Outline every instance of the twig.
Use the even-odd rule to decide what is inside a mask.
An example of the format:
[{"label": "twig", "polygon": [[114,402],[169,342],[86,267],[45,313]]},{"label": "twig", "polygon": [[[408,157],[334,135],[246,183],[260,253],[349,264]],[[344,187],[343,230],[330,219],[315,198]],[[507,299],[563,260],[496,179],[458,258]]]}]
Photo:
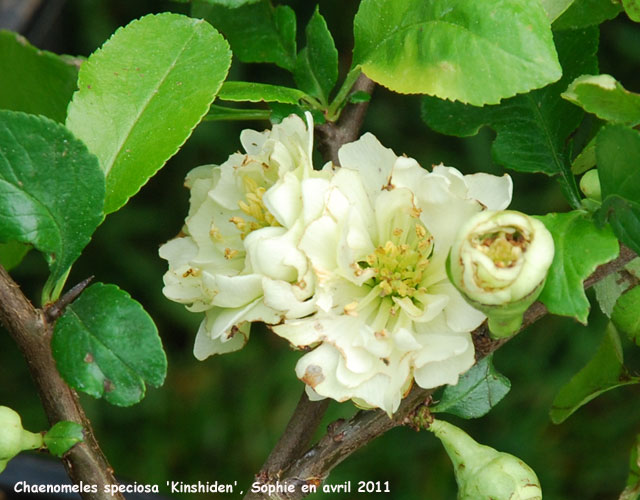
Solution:
[{"label": "twig", "polygon": [[55,302],[45,307],[44,311],[47,322],[52,324],[63,314],[65,310],[71,303],[77,299],[80,294],[84,291],[94,278],[94,276],[90,276],[73,287]]},{"label": "twig", "polygon": [[[314,434],[324,415],[329,404],[329,399],[318,401],[310,401],[304,390],[299,401],[283,433],[256,477],[257,481],[263,484],[268,484],[278,480],[281,474],[290,464],[304,453],[309,445]],[[243,499],[250,500],[263,498],[262,495],[249,492]]]},{"label": "twig", "polygon": [[85,500],[125,500],[121,494],[112,495],[105,492],[105,486],[117,484],[112,469],[102,452],[93,434],[92,428],[79,402],[77,394],[63,381],[58,372],[52,354],[50,344],[52,332],[52,323],[48,322],[44,312],[34,307],[2,266],[0,266],[0,320],[17,344],[26,359],[32,376],[38,389],[45,412],[51,425],[63,420],[76,422],[82,425],[84,430],[84,441],[75,445],[62,459],[70,477],[76,484],[95,485],[98,492],[80,492]]},{"label": "twig", "polygon": [[[308,452],[293,463],[278,480],[284,490],[290,484],[296,489],[291,493],[280,493],[277,498],[296,500],[304,498],[308,493],[303,492],[301,486],[312,484],[318,485],[327,478],[332,469],[353,453],[392,428],[405,424],[407,420],[431,395],[437,389],[423,389],[415,385],[391,419],[381,410],[360,411],[348,421],[331,426],[331,431],[321,438]],[[583,283],[588,288],[608,275],[619,270],[637,255],[623,245],[618,258],[600,267]],[[486,321],[472,333],[476,350],[476,358],[480,359],[492,353],[506,343],[509,339],[492,340],[488,335],[488,329]],[[537,301],[526,312],[521,331],[548,313],[547,308]]]},{"label": "twig", "polygon": [[[355,103],[348,104],[341,113],[340,117],[336,123],[330,122],[315,127],[315,133],[319,150],[326,161],[331,161],[337,165],[339,164],[338,155],[339,148],[346,143],[355,141],[358,137],[368,106],[368,102]],[[362,91],[372,94],[376,84],[362,73],[356,81],[351,91]]]}]

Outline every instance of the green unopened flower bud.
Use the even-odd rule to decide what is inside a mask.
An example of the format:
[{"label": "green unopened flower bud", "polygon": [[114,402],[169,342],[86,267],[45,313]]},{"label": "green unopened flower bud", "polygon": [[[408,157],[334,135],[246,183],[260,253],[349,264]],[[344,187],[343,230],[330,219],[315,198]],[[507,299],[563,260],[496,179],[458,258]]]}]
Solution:
[{"label": "green unopened flower bud", "polygon": [[588,199],[594,200],[598,202],[602,201],[601,191],[601,187],[598,173],[597,169],[591,169],[585,173],[582,177],[580,181],[580,189]]},{"label": "green unopened flower bud", "polygon": [[43,438],[41,434],[32,433],[23,429],[21,419],[18,413],[8,407],[0,406],[0,473],[4,470],[9,460],[23,450],[36,449],[43,446]]},{"label": "green unopened flower bud", "polygon": [[539,295],[542,290],[554,253],[553,238],[542,222],[517,211],[487,211],[475,214],[462,226],[451,249],[447,267],[450,279],[470,304],[487,315],[489,319],[489,329],[495,338],[512,336],[521,327],[523,314]]},{"label": "green unopened flower bud", "polygon": [[542,494],[539,481],[535,473],[528,465],[518,458],[510,454],[498,451],[492,448],[478,443],[462,430],[444,421],[434,420],[428,428],[441,440],[454,466],[455,473],[458,486],[458,500],[542,500]]}]

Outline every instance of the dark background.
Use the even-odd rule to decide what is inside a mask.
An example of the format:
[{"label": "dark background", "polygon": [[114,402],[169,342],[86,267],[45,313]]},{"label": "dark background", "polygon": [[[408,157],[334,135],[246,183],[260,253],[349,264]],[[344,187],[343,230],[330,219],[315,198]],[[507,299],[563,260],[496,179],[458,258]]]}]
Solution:
[{"label": "dark background", "polygon": [[[168,378],[162,389],[150,389],[142,404],[123,409],[83,395],[82,400],[104,450],[118,475],[128,480],[165,487],[166,481],[237,483],[246,490],[282,430],[303,388],[292,371],[299,355],[289,350],[283,340],[255,326],[249,343],[242,351],[198,362],[192,355],[192,345],[200,318],[164,298],[161,292],[166,263],[157,256],[158,246],[178,233],[188,209],[188,192],[181,186],[185,174],[196,165],[223,162],[229,154],[239,149],[239,132],[244,128],[268,129],[268,122],[201,124],[182,150],[158,173],[126,207],[106,219],[74,268],[68,283],[73,284],[93,274],[98,281],[118,284],[144,305],[156,322],[169,358]],[[640,427],[637,385],[611,391],[587,405],[559,427],[550,423],[547,412],[558,389],[592,356],[607,321],[595,305],[587,329],[568,319],[545,318],[501,349],[495,356],[495,366],[512,381],[512,391],[488,416],[471,422],[448,417],[481,442],[516,455],[532,466],[541,480],[546,499],[614,499],[623,488],[628,469],[628,452]],[[455,499],[456,486],[449,461],[435,437],[403,428],[393,430],[353,456],[331,473],[328,483],[365,480],[389,481],[392,493],[383,496],[396,499]],[[483,129],[478,136],[462,140],[434,134],[419,119],[419,96],[399,96],[377,87],[362,131],[374,132],[384,145],[415,158],[425,166],[442,162],[466,173],[481,171],[500,174],[504,171],[492,163],[490,149],[493,132]],[[18,28],[36,46],[59,53],[88,56],[118,27],[146,13],[163,11],[188,12],[187,5],[153,0],[50,0],[41,4]],[[20,411],[26,428],[36,431],[48,426],[23,359],[8,335],[0,329],[0,403]],[[601,72],[614,75],[629,90],[640,91],[640,28],[623,15],[603,25],[601,32]],[[534,214],[569,210],[555,182],[541,175],[514,175],[514,208]],[[348,54],[352,45],[352,20],[358,4],[356,0],[323,0],[320,6],[342,54]],[[30,297],[37,299],[47,274],[46,264],[34,251],[11,273]],[[288,74],[272,65],[244,65],[235,61],[229,78],[292,85]],[[296,10],[300,35],[316,4],[300,0],[285,2]],[[354,414],[351,403],[332,403],[322,428],[332,420]],[[326,498],[365,498],[365,496],[334,494]],[[627,352],[632,367],[634,352]],[[8,22],[10,11],[0,21]]]}]

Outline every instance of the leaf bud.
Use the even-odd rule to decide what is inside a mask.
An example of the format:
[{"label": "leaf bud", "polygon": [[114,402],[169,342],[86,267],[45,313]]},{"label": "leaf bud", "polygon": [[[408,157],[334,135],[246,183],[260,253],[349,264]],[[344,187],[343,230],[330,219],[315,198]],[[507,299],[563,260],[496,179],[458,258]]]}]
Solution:
[{"label": "leaf bud", "polygon": [[598,202],[602,202],[601,187],[599,177],[597,169],[594,168],[586,172],[582,177],[580,181],[580,188],[583,193],[587,198]]}]

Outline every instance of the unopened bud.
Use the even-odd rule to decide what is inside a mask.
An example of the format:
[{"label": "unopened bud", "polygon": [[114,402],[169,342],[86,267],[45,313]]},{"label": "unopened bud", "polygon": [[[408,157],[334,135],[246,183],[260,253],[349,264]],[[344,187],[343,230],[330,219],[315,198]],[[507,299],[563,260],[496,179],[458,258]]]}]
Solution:
[{"label": "unopened bud", "polygon": [[9,460],[23,450],[36,449],[43,446],[43,438],[41,434],[32,433],[23,429],[21,419],[18,413],[8,407],[0,406],[0,473],[4,470]]},{"label": "unopened bud", "polygon": [[600,202],[602,201],[601,188],[599,177],[597,169],[591,169],[585,173],[582,177],[580,181],[580,188],[583,193],[587,198]]},{"label": "unopened bud", "polygon": [[454,466],[455,473],[458,486],[458,500],[542,500],[542,494],[539,481],[535,473],[528,465],[518,458],[510,454],[498,451],[488,446],[479,444],[463,431],[452,424],[439,420],[434,420],[428,428],[441,440]]},{"label": "unopened bud", "polygon": [[451,249],[447,267],[450,279],[470,304],[488,316],[490,331],[495,338],[512,336],[520,328],[524,312],[536,299],[542,290],[554,253],[553,238],[542,222],[517,211],[487,211],[475,214],[462,226]]}]

